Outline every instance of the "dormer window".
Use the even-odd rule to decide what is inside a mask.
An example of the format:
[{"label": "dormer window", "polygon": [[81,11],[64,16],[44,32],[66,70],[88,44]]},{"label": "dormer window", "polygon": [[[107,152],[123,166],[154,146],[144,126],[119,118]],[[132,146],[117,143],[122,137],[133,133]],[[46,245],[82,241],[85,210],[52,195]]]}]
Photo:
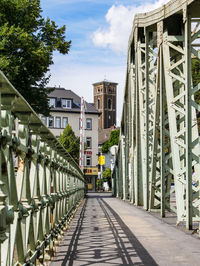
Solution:
[{"label": "dormer window", "polygon": [[55,108],[56,104],[56,99],[54,98],[49,98],[49,106]]},{"label": "dormer window", "polygon": [[70,109],[72,104],[71,105],[71,100],[67,99],[63,99],[61,100],[62,104],[62,108],[66,108]]}]

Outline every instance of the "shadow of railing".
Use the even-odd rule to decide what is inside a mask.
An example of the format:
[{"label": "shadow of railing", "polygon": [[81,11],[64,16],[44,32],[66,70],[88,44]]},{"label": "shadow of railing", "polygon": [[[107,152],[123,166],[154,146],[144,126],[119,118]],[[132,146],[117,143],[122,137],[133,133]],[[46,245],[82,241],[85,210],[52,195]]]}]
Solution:
[{"label": "shadow of railing", "polygon": [[70,265],[94,265],[92,264],[101,265],[150,265],[155,266],[157,264],[148,252],[114,210],[103,199],[110,195],[100,194],[93,195],[88,194],[83,207],[77,213],[67,233],[60,246],[52,265]]}]

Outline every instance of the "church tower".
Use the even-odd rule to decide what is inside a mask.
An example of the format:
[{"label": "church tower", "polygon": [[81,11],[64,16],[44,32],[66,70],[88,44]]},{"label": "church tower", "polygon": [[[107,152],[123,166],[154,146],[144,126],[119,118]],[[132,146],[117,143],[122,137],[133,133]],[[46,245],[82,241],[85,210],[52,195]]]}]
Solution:
[{"label": "church tower", "polygon": [[94,105],[95,107],[101,114],[99,118],[98,125],[99,130],[102,129],[110,128],[112,126],[116,126],[116,103],[117,87],[118,83],[110,82],[111,81],[103,80],[105,81],[98,82],[93,84],[94,94]]}]

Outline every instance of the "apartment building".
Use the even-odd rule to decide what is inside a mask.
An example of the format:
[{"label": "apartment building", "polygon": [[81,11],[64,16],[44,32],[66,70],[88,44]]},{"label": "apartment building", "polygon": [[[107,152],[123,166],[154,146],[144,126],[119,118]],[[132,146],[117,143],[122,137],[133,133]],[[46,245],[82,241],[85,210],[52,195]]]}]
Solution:
[{"label": "apartment building", "polygon": [[[68,123],[71,126],[76,136],[80,137],[80,122],[81,102],[81,98],[71,90],[67,90],[63,88],[57,88],[48,95],[49,99],[49,103],[51,107],[51,112],[49,117],[41,117],[42,120],[57,138],[58,138]],[[87,148],[85,152],[85,174],[87,178],[88,182],[88,188],[91,190],[95,190],[96,178],[98,174],[98,119],[100,112],[95,109],[94,105],[89,103],[85,102],[85,141],[87,144]]]}]

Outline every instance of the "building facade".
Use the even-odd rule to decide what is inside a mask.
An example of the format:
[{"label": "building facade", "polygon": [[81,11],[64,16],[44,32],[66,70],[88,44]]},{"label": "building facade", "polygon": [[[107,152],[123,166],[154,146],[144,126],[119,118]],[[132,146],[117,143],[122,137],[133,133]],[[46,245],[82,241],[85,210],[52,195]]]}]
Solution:
[{"label": "building facade", "polygon": [[[80,122],[81,102],[81,98],[72,91],[61,88],[57,88],[48,95],[49,99],[49,103],[51,107],[51,112],[49,117],[42,116],[41,118],[43,121],[56,137],[58,138],[63,131],[67,124],[69,124],[77,137],[81,136],[80,135]],[[85,140],[87,147],[84,157],[85,172],[88,180],[89,185],[89,189],[95,190],[96,177],[98,174],[98,139],[98,118],[100,113],[95,109],[94,105],[89,103],[85,102]]]},{"label": "building facade", "polygon": [[116,111],[117,91],[117,83],[112,82],[105,80],[104,81],[98,82],[93,84],[94,96],[94,105],[95,107],[101,114],[99,118],[98,125],[99,130],[109,128],[112,126],[116,126]]}]

